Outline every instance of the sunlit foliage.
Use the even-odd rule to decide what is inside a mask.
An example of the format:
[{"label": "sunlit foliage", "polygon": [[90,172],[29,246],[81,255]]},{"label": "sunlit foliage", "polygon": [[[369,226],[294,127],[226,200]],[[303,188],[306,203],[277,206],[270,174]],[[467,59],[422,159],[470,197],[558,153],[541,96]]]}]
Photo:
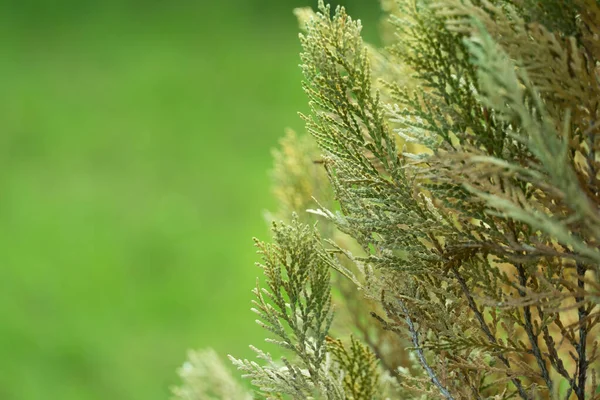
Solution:
[{"label": "sunlit foliage", "polygon": [[[401,0],[382,4],[389,15],[383,27],[387,47],[379,50],[362,42],[360,22],[349,17],[343,8],[331,9],[321,3],[317,13],[304,9],[297,13],[305,28],[301,36],[304,85],[312,112],[302,117],[321,152],[305,151],[309,145],[290,136],[276,157],[277,194],[285,213],[297,212],[306,224],[293,217],[290,225],[274,224],[274,244],[258,242],[267,288],[255,288],[258,320],[293,357],[276,361],[257,348],[260,363],[233,359],[234,364],[251,379],[259,394],[269,398],[374,399],[378,398],[451,399],[598,399],[598,324],[600,320],[600,209],[600,136],[597,132],[600,95],[600,7],[595,0],[553,0],[541,1]],[[315,164],[325,172],[335,200],[328,197],[324,177],[314,172]]]}]

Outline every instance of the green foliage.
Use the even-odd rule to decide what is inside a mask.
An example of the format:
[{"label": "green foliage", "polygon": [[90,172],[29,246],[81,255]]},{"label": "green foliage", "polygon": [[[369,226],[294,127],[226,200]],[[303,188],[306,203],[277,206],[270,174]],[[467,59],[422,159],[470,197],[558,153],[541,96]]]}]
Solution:
[{"label": "green foliage", "polygon": [[[301,65],[312,114],[303,116],[308,131],[321,149],[323,164],[337,203],[327,202],[307,211],[320,219],[321,233],[294,220],[290,226],[275,225],[274,245],[260,245],[269,291],[255,290],[262,325],[276,335],[278,344],[296,354],[279,365],[259,351],[267,366],[245,361],[234,361],[269,398],[394,398],[497,399],[523,398],[598,399],[598,332],[600,320],[600,171],[600,139],[597,134],[600,51],[597,45],[600,9],[596,1],[544,1],[399,0],[383,2],[391,21],[383,27],[389,47],[379,50],[362,43],[360,22],[350,18],[342,7],[333,12],[321,2],[318,13],[303,9],[297,13],[303,23]],[[293,169],[286,180],[285,163],[277,159],[279,188],[301,180]],[[347,323],[331,326],[331,300],[338,304],[336,317]],[[330,300],[328,267],[334,270],[335,297]],[[350,349],[332,336],[350,337]],[[309,199],[305,185],[296,194],[304,200]]]},{"label": "green foliage", "polygon": [[334,359],[345,373],[344,378],[344,388],[349,398],[356,399],[371,399],[377,397],[379,373],[377,369],[377,360],[374,354],[365,346],[353,338],[351,338],[351,345],[349,351],[343,344],[341,340],[330,339],[328,348]]},{"label": "green foliage", "polygon": [[[284,138],[280,139],[280,149],[273,150],[274,167],[272,172],[273,188],[273,193],[277,201],[278,210],[272,215],[268,215],[269,219],[276,221],[289,219],[294,212],[318,207],[315,198],[322,204],[331,204],[332,197],[327,180],[327,176],[322,166],[322,160],[319,149],[312,139],[308,135],[298,136],[293,130],[288,130]],[[303,213],[297,217],[306,222],[309,218],[309,214]]]},{"label": "green foliage", "polygon": [[254,349],[259,358],[267,361],[268,366],[260,366],[253,362],[231,358],[233,362],[261,391],[263,395],[287,394],[297,400],[318,396],[327,399],[348,399],[369,398],[376,393],[378,377],[374,362],[374,356],[364,347],[353,340],[351,349],[348,353],[340,342],[326,337],[333,319],[329,264],[324,258],[330,257],[321,246],[319,238],[314,228],[300,224],[295,217],[290,225],[273,224],[274,244],[256,242],[263,260],[260,266],[264,272],[268,289],[257,286],[254,292],[256,298],[253,311],[259,315],[258,323],[278,338],[267,340],[292,352],[297,357],[293,363],[282,357],[282,366],[275,363],[270,355],[258,349]]},{"label": "green foliage", "polygon": [[181,386],[173,389],[173,392],[176,397],[183,400],[192,400],[196,399],[211,400],[235,399],[238,400],[251,400],[252,396],[234,379],[231,373],[213,349],[196,352],[191,351],[188,356],[188,361],[180,368],[178,372],[183,382]]}]

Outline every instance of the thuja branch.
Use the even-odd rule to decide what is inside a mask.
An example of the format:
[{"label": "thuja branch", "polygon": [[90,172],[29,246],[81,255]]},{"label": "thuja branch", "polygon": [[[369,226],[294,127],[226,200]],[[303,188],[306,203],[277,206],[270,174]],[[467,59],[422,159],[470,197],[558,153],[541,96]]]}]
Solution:
[{"label": "thuja branch", "polygon": [[[524,320],[524,328],[532,347],[532,351],[542,375],[550,393],[553,393],[553,383],[546,365],[546,362],[539,347],[538,336],[534,331],[530,306],[523,306]],[[519,284],[523,287],[527,287],[527,279],[525,269],[522,264],[516,264],[519,278]],[[523,298],[526,294],[520,287],[518,291]]]},{"label": "thuja branch", "polygon": [[[578,307],[579,329],[579,342],[577,347],[576,345],[577,357],[578,357],[577,362],[578,385],[574,390],[579,400],[585,400],[585,388],[587,375],[588,363],[586,351],[586,346],[588,330],[587,329],[588,324],[587,319],[589,312],[585,303],[583,303],[584,298],[580,295],[575,296],[575,301],[581,305]],[[584,264],[578,262],[576,265],[576,269],[578,278],[578,289],[582,292],[584,291],[585,287],[584,279],[587,269]]]},{"label": "thuja branch", "polygon": [[[273,219],[293,222],[275,225],[273,244],[260,243],[265,281],[255,292],[255,310],[270,339],[288,355],[278,360],[254,347],[258,361],[232,359],[256,387],[256,397],[329,400],[440,397],[445,399],[550,398],[558,394],[583,400],[597,399],[598,327],[600,321],[597,279],[600,236],[600,175],[600,141],[594,131],[600,118],[600,44],[600,4],[597,0],[491,1],[447,0],[397,0],[383,2],[390,17],[384,28],[387,48],[379,49],[361,40],[361,22],[350,17],[342,6],[334,10],[320,1],[318,10],[300,9],[303,86],[309,98],[310,115],[303,115],[309,137],[299,140],[290,135],[275,158],[275,190],[280,206]],[[338,315],[368,309],[382,324],[375,327],[353,314],[346,323],[334,324],[332,285]],[[358,289],[341,290],[329,276],[332,269],[351,279]],[[204,383],[184,392],[199,394],[186,400],[214,398]],[[337,255],[327,252],[325,243],[334,243],[349,261],[336,269]],[[362,331],[364,345],[353,339],[349,349],[335,336],[349,337]],[[408,358],[405,343],[408,337],[414,349]],[[382,308],[387,314],[387,322],[374,313]],[[315,168],[314,159],[323,160],[324,168]],[[201,379],[197,382],[224,382],[218,379]],[[380,375],[399,377],[403,379],[379,379]]]},{"label": "thuja branch", "polygon": [[[468,302],[469,307],[474,314],[482,330],[491,344],[496,345],[498,343],[496,338],[492,333],[476,303],[464,279],[456,267],[452,266],[451,269],[461,288]],[[525,391],[519,378],[512,377],[511,380],[517,389],[521,398],[527,400],[530,398]],[[497,355],[498,359],[508,368],[510,369],[511,365],[508,359],[501,353]]]},{"label": "thuja branch", "polygon": [[[576,380],[572,377],[566,369],[563,362],[558,353],[556,348],[556,344],[548,328],[547,324],[542,324],[542,331],[545,345],[548,351],[548,354],[551,364],[556,371],[569,382],[570,388],[577,391],[577,384]],[[536,308],[542,322],[545,318],[545,313],[543,308],[541,305],[537,305]]]},{"label": "thuja branch", "polygon": [[419,361],[434,385],[438,388],[444,397],[449,400],[455,400],[443,384],[439,380],[436,374],[429,365],[425,357],[423,350],[420,345],[419,340],[419,335],[410,316],[410,313],[405,304],[401,299],[396,299],[399,305],[401,310],[404,314],[413,345]]}]

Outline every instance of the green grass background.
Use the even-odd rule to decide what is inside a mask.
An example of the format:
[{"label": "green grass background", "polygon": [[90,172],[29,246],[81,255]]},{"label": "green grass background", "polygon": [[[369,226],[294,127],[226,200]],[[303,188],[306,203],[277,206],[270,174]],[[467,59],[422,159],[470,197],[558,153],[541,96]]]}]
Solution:
[{"label": "green grass background", "polygon": [[[269,237],[261,212],[274,205],[269,193],[268,170],[271,164],[270,151],[287,126],[303,130],[295,111],[307,109],[300,85],[297,26],[290,9],[312,2],[284,0],[192,1],[37,1],[5,0],[0,8],[0,400],[73,400],[168,399],[170,385],[177,383],[175,369],[184,361],[186,349],[212,346],[222,354],[250,355],[247,344],[259,344],[264,336],[250,311],[251,289],[259,272],[251,236]],[[352,13],[375,22],[378,8],[375,1],[346,3]]]}]

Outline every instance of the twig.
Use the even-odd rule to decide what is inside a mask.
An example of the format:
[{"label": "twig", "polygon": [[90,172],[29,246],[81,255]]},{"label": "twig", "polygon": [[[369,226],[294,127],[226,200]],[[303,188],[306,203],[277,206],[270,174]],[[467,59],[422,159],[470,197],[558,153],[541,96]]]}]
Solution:
[{"label": "twig", "polygon": [[447,389],[444,387],[437,377],[435,373],[428,364],[422,349],[419,344],[418,333],[415,328],[412,320],[410,316],[409,312],[404,303],[401,299],[397,299],[402,311],[405,315],[405,317],[409,330],[412,340],[413,345],[417,353],[417,355],[421,364],[426,371],[430,378],[433,384],[438,387],[438,388],[444,397],[449,400],[454,400],[454,399]]},{"label": "twig", "polygon": [[[573,390],[577,388],[577,384],[574,378],[570,376],[564,365],[563,361],[558,354],[554,340],[550,333],[547,325],[543,323],[545,317],[544,312],[541,306],[537,305],[536,307],[541,320],[542,320],[542,329],[544,341],[548,350],[548,353],[551,364],[556,371],[568,381],[571,389]],[[553,319],[556,320],[556,317]]]},{"label": "twig", "polygon": [[[579,327],[579,342],[576,348],[578,358],[577,362],[578,380],[578,384],[575,393],[579,400],[585,400],[585,387],[587,375],[588,362],[586,353],[587,329],[587,323],[586,319],[589,312],[586,308],[586,304],[582,304],[578,309]],[[587,269],[585,265],[578,262],[576,267],[578,278],[578,286],[583,292],[585,284],[583,280]],[[583,301],[584,297],[578,296],[575,299],[578,303]]]},{"label": "twig", "polygon": [[[548,388],[550,394],[553,392],[553,383],[548,371],[545,359],[544,359],[538,343],[538,335],[535,334],[533,330],[532,317],[530,306],[524,306],[524,327],[532,347],[532,352],[535,357],[543,378]],[[519,276],[519,282],[522,287],[525,287],[527,283],[527,278],[525,274],[525,270],[522,264],[517,264],[517,269]],[[520,296],[523,297],[527,294],[522,289],[518,289]]]},{"label": "twig", "polygon": [[[461,276],[456,267],[452,267],[451,269],[459,283],[471,309],[474,312],[475,316],[479,323],[481,328],[490,342],[495,345],[497,344],[497,340],[490,330],[481,312],[478,308],[469,290],[463,277]],[[513,377],[511,380],[517,389],[521,398],[527,400],[530,398],[525,391],[521,382],[520,379]],[[511,368],[511,365],[508,359],[502,354],[498,354],[497,356],[507,368]]]}]

